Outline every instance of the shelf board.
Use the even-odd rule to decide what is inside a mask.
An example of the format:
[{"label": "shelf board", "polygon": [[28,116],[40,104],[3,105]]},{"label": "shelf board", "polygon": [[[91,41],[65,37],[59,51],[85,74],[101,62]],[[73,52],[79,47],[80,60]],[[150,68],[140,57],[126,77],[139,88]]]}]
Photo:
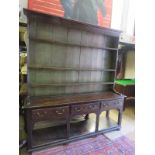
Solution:
[{"label": "shelf board", "polygon": [[75,82],[69,83],[65,82],[67,83],[57,83],[43,84],[30,84],[30,87],[34,87],[32,88],[39,87],[44,87],[59,86],[72,86],[87,85],[94,85],[98,84],[107,85],[111,85],[115,83],[113,82]]},{"label": "shelf board", "polygon": [[[47,145],[51,143],[56,143],[60,141],[64,141],[67,137],[66,136],[66,129],[65,120],[60,120],[59,122],[57,121],[58,126],[54,126],[54,122],[55,121],[51,122],[51,126],[47,128],[42,128],[34,130],[33,131],[33,146],[35,147],[43,145]],[[94,118],[94,114],[89,114],[89,118],[90,119],[86,120],[82,116],[78,117],[75,118],[70,121],[70,127],[71,125],[70,132],[70,139],[75,138],[86,135],[95,133],[95,125],[96,121]],[[101,131],[103,132],[110,128],[113,128],[117,126],[117,123],[118,122],[114,121],[110,116],[108,120],[102,113],[102,116],[100,116],[99,125],[99,131]],[[41,126],[46,126],[45,123],[45,122],[41,124],[39,124],[41,128]]]},{"label": "shelf board", "polygon": [[74,44],[66,42],[53,40],[40,39],[38,38],[30,37],[30,39],[34,41],[47,43],[52,44],[61,44],[65,46],[75,46],[89,48],[101,49],[106,50],[116,51],[119,49],[117,48],[103,47],[98,47],[92,46],[82,45]]},{"label": "shelf board", "polygon": [[30,69],[35,69],[40,70],[44,69],[48,70],[61,71],[68,71],[66,70],[71,71],[109,71],[114,72],[117,70],[113,69],[103,69],[95,68],[97,69],[93,68],[77,68],[63,67],[55,67],[41,66],[31,66],[33,65],[27,67]]}]

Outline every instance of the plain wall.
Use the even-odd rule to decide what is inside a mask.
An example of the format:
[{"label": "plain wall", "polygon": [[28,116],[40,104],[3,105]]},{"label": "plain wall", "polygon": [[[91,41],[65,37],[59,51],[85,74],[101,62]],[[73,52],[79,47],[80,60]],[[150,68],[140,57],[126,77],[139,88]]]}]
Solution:
[{"label": "plain wall", "polygon": [[134,79],[135,77],[135,52],[133,51],[128,51],[126,57],[125,72],[124,78],[127,79]]}]

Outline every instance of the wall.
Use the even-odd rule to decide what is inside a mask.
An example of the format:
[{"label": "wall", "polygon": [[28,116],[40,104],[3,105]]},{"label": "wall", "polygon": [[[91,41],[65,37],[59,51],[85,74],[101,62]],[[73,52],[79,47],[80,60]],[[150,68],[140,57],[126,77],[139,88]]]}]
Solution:
[{"label": "wall", "polygon": [[135,52],[133,51],[128,51],[126,57],[125,72],[124,78],[127,79],[134,79],[135,77]]},{"label": "wall", "polygon": [[[102,14],[98,13],[99,21],[98,19],[99,25],[100,25],[113,28],[114,29],[122,30],[125,34],[132,35],[134,34],[134,30],[135,14],[135,1],[133,0],[104,0],[106,4],[107,15],[108,16],[104,17],[100,15]],[[19,0],[19,3],[21,7],[21,9],[29,7],[28,6],[28,0]],[[20,20],[24,22],[26,22],[26,17],[22,14]],[[112,13],[110,12],[111,8],[110,8],[112,4]],[[110,19],[111,23],[110,25],[109,21]],[[60,0],[63,1],[68,1],[66,0]],[[55,1],[59,1],[57,0],[52,0]],[[74,1],[76,1],[76,0],[72,0]],[[93,0],[95,1],[97,0]]]},{"label": "wall", "polygon": [[20,22],[26,23],[27,21],[27,19],[23,12],[23,8],[27,8],[28,4],[28,0],[19,0],[20,9],[21,11],[21,15],[19,19]]},{"label": "wall", "polygon": [[112,17],[111,28],[116,29],[122,30],[124,34],[131,35],[131,37],[134,33],[135,16],[135,1],[133,0],[113,0],[112,15]]}]

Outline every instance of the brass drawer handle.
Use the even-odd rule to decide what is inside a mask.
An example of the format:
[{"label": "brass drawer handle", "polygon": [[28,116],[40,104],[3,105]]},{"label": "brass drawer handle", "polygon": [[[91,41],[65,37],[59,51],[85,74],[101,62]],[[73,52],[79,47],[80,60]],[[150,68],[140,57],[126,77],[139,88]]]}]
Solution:
[{"label": "brass drawer handle", "polygon": [[62,109],[62,112],[61,112],[57,110],[56,111],[56,112],[58,115],[62,115],[64,113],[64,109]]},{"label": "brass drawer handle", "polygon": [[75,111],[79,112],[80,110],[81,112],[81,108],[79,107],[75,107]]}]

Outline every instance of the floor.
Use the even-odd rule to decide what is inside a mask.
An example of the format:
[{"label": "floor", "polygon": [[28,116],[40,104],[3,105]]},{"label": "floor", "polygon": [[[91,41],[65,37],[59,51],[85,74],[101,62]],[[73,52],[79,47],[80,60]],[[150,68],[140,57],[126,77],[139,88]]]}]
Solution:
[{"label": "floor", "polygon": [[[120,131],[115,131],[108,133],[105,134],[108,138],[113,139],[114,139],[123,135],[127,136],[131,141],[135,141],[135,107],[134,109],[133,105],[127,105],[127,106],[124,112],[123,113],[122,123],[122,127]],[[112,111],[111,114],[110,114],[113,119],[114,119],[118,116],[117,115],[115,111]]]},{"label": "floor", "polygon": [[[115,131],[108,133],[105,134],[106,136],[112,140],[123,135],[127,136],[131,141],[135,141],[135,131],[134,133],[135,129],[135,110],[133,104],[128,104],[130,105],[126,105],[125,111],[123,113],[122,123],[122,127],[120,131]],[[89,131],[93,131],[95,128],[94,129],[95,119],[95,114],[90,114],[90,118],[87,123],[88,125],[89,123]],[[22,130],[24,126],[23,116],[22,118],[20,115],[20,138],[22,139],[26,138],[26,133]],[[117,111],[113,110],[111,110],[110,113],[110,117],[111,119],[116,121],[117,119]],[[26,148],[22,148],[24,149],[20,150],[20,155],[27,155],[27,153]],[[105,113],[102,113],[101,116],[101,118],[103,118],[105,117]],[[76,121],[80,118],[74,118],[76,119],[72,121]],[[50,127],[50,124],[46,124],[49,125]],[[103,124],[102,122],[101,124]],[[37,129],[37,126],[36,127]]]}]

